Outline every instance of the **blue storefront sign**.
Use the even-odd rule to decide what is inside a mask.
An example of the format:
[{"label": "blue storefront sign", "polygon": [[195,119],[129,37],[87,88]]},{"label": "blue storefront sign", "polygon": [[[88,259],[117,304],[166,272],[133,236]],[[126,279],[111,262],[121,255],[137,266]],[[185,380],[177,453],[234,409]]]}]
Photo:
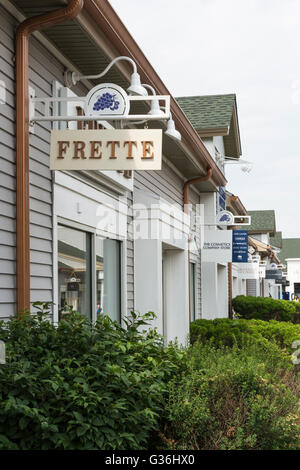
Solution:
[{"label": "blue storefront sign", "polygon": [[232,262],[240,262],[247,263],[248,261],[248,230],[233,230],[232,233],[233,240],[232,251]]},{"label": "blue storefront sign", "polygon": [[220,186],[219,189],[219,209],[224,210],[226,209],[226,193],[224,188]]},{"label": "blue storefront sign", "polygon": [[270,270],[266,270],[266,279],[274,279],[281,280],[282,278],[282,271],[277,269],[274,269]]}]

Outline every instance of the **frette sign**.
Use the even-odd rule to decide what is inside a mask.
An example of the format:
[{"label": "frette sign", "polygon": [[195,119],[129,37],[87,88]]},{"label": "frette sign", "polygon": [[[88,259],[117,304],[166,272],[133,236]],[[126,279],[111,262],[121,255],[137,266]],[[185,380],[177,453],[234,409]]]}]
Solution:
[{"label": "frette sign", "polygon": [[51,132],[50,169],[55,170],[157,170],[161,169],[162,154],[162,129],[129,129],[127,130],[60,130]]}]

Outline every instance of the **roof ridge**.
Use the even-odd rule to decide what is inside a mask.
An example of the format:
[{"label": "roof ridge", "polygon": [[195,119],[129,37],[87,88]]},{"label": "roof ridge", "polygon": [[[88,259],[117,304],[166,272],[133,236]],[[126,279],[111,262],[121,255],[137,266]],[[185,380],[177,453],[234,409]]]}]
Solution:
[{"label": "roof ridge", "polygon": [[217,97],[232,96],[236,97],[236,93],[228,93],[224,94],[219,94],[201,95],[195,95],[183,96],[175,97],[175,99],[192,98],[196,98],[213,97]]}]

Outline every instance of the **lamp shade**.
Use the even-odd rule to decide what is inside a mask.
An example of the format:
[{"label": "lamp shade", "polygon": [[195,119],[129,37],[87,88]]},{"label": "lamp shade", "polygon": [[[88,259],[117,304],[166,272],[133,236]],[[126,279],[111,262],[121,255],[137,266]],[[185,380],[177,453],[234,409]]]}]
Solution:
[{"label": "lamp shade", "polygon": [[128,93],[134,95],[145,96],[148,94],[146,89],[141,85],[140,76],[137,72],[136,72],[131,75],[131,83],[128,89],[127,90]]},{"label": "lamp shade", "polygon": [[164,111],[160,108],[159,101],[156,99],[155,99],[151,101],[151,108],[149,112],[147,113],[150,115],[164,115]]},{"label": "lamp shade", "polygon": [[174,121],[172,120],[174,119],[169,119],[168,121],[167,128],[165,132],[165,134],[175,141],[181,141],[181,136],[180,132],[176,130]]}]

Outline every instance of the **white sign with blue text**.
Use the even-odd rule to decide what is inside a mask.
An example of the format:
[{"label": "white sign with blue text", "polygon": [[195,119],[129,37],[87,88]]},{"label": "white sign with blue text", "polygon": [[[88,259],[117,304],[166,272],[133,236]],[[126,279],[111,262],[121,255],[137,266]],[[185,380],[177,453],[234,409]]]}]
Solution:
[{"label": "white sign with blue text", "polygon": [[204,233],[204,242],[202,252],[202,260],[205,262],[215,262],[228,263],[226,262],[245,263],[248,259],[248,231],[244,230],[206,230]]}]

